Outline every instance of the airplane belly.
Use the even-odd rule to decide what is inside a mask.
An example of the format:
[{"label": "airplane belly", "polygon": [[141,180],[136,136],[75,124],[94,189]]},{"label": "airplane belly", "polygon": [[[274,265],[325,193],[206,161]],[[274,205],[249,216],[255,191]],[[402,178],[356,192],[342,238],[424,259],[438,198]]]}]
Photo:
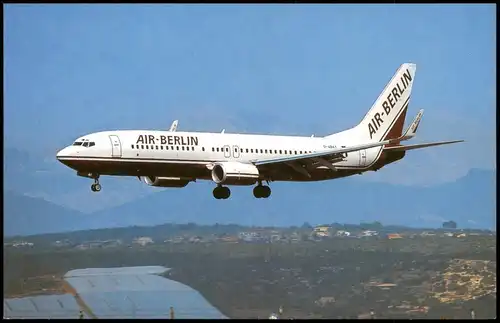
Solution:
[{"label": "airplane belly", "polygon": [[64,163],[69,167],[80,172],[86,172],[97,173],[101,175],[128,176],[158,176],[189,177],[196,178],[209,177],[210,174],[207,168],[202,164],[160,163],[156,162],[132,161],[128,161],[112,159],[101,159],[97,160],[87,159],[74,159],[70,160],[65,160]]}]

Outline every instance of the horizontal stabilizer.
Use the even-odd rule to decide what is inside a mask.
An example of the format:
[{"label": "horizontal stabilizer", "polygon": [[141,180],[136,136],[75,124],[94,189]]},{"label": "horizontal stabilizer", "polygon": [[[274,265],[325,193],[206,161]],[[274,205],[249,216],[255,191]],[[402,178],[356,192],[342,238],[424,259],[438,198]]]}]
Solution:
[{"label": "horizontal stabilizer", "polygon": [[396,146],[386,147],[385,146],[384,151],[404,151],[423,148],[442,145],[451,144],[465,141],[463,140],[455,140],[453,141],[447,141],[430,143],[418,144],[408,145],[402,146],[404,145]]}]

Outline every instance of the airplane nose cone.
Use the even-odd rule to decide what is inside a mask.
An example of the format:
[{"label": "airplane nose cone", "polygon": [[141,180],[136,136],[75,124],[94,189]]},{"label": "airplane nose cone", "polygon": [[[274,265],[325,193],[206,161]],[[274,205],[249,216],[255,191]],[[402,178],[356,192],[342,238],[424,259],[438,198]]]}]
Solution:
[{"label": "airplane nose cone", "polygon": [[66,147],[61,150],[57,152],[56,157],[59,161],[61,157],[68,156],[68,147]]}]

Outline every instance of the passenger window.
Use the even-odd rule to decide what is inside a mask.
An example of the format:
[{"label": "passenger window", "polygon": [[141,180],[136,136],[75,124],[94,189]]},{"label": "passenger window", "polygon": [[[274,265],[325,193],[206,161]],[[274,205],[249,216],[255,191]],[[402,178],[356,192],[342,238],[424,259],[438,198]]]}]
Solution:
[{"label": "passenger window", "polygon": [[134,149],[134,145],[131,145],[131,148]]},{"label": "passenger window", "polygon": [[159,148],[157,144],[156,149],[157,151]]},{"label": "passenger window", "polygon": [[203,153],[205,150],[205,148],[203,146],[202,149]]},{"label": "passenger window", "polygon": [[218,148],[217,146],[216,151],[219,152],[219,147]]},{"label": "passenger window", "polygon": [[173,150],[174,150],[174,146],[170,146],[170,149]]},{"label": "passenger window", "polygon": [[163,146],[160,146],[160,149],[163,150]]},{"label": "passenger window", "polygon": [[182,146],[182,150],[184,151],[184,146]]},{"label": "passenger window", "polygon": [[243,153],[243,149],[241,147],[240,152]]},{"label": "passenger window", "polygon": [[262,154],[263,153],[263,149],[260,149],[260,153]]},{"label": "passenger window", "polygon": [[279,150],[279,154],[282,154],[282,150]]},{"label": "passenger window", "polygon": [[297,155],[297,151],[294,151],[294,154]]},{"label": "passenger window", "polygon": [[176,146],[176,150],[179,150],[179,146]]},{"label": "passenger window", "polygon": [[146,145],[146,149],[149,149],[149,147],[150,146]]},{"label": "passenger window", "polygon": [[144,149],[144,145],[141,145],[141,149]]},{"label": "passenger window", "polygon": [[167,146],[165,146],[165,150],[169,150],[169,147]]},{"label": "passenger window", "polygon": [[253,149],[250,149],[250,152],[253,153]]},{"label": "passenger window", "polygon": [[248,147],[246,150],[246,153],[250,152],[249,151]]}]

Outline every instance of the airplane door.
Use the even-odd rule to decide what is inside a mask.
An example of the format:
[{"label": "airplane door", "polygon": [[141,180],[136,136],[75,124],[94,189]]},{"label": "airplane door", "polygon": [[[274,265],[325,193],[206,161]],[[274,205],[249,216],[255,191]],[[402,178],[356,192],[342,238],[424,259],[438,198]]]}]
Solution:
[{"label": "airplane door", "polygon": [[236,145],[234,145],[233,148],[233,157],[235,158],[239,158],[240,154],[239,147]]},{"label": "airplane door", "polygon": [[230,146],[228,145],[226,145],[223,147],[224,151],[224,157],[226,158],[230,158],[231,156]]},{"label": "airplane door", "polygon": [[112,149],[112,157],[121,157],[122,155],[122,150],[121,143],[118,136],[116,135],[110,135],[109,137],[111,141]]},{"label": "airplane door", "polygon": [[366,149],[363,149],[359,151],[359,158],[360,156],[359,165],[362,166],[366,166]]}]

